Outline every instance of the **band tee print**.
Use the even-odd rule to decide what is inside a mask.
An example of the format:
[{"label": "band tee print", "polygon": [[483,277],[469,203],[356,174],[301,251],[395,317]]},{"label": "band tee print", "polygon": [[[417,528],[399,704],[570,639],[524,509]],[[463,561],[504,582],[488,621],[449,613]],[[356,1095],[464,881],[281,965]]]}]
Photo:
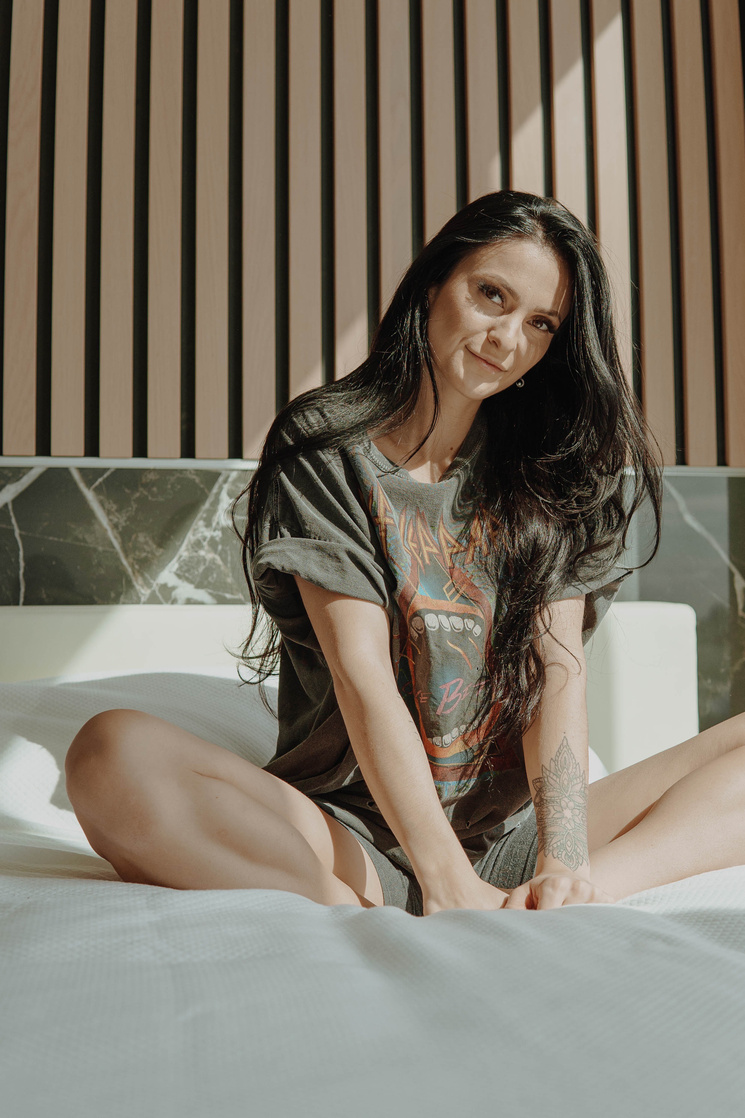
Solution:
[{"label": "band tee print", "polygon": [[[392,658],[398,686],[421,735],[441,803],[451,803],[477,784],[490,780],[493,772],[513,768],[521,762],[511,747],[488,742],[497,711],[478,732],[469,728],[478,703],[486,643],[490,637],[497,594],[484,565],[488,544],[478,520],[457,521],[447,502],[412,501],[412,488],[418,485],[423,499],[439,487],[410,482],[399,488],[388,476],[384,490],[379,473],[367,455],[355,448],[350,457],[360,485],[361,496],[374,526],[384,557],[395,581],[392,635]],[[485,749],[489,752],[478,774],[474,773]]]}]

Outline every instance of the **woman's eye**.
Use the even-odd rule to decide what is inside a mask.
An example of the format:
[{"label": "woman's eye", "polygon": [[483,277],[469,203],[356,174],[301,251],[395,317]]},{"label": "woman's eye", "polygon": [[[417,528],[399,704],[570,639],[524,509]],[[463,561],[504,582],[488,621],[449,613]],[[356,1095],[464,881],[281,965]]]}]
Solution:
[{"label": "woman's eye", "polygon": [[546,332],[552,335],[556,333],[556,328],[552,323],[544,319],[536,320],[535,325],[539,328],[541,332]]},{"label": "woman's eye", "polygon": [[500,305],[503,303],[503,295],[499,288],[493,286],[485,283],[480,283],[478,286],[480,291],[490,300],[496,302]]}]

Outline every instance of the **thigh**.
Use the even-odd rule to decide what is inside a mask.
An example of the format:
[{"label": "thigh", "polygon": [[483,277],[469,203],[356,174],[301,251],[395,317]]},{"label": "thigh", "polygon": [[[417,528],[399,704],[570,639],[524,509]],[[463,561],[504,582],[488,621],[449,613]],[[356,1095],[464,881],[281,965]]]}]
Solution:
[{"label": "thigh", "polygon": [[120,759],[118,763],[143,785],[159,772],[166,777],[183,766],[208,777],[229,783],[274,812],[301,833],[324,866],[359,895],[377,906],[384,902],[379,878],[369,855],[348,829],[324,812],[304,793],[251,762],[164,719],[135,710],[111,710],[96,716],[84,726],[71,746],[71,750],[99,740],[114,744]]},{"label": "thigh", "polygon": [[590,784],[588,791],[588,840],[590,853],[621,835],[639,822],[671,786],[694,770],[745,744],[745,714],[739,714],[675,746]]}]

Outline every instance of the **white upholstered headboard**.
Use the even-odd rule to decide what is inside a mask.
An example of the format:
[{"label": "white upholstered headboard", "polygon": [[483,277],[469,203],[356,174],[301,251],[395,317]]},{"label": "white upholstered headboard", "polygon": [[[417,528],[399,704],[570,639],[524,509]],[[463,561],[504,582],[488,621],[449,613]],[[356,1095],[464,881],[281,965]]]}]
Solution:
[{"label": "white upholstered headboard", "polygon": [[[200,670],[237,677],[237,663],[225,646],[237,653],[250,628],[250,611],[247,605],[89,605],[81,606],[0,606],[0,681],[8,682],[76,673]],[[695,613],[689,605],[651,602],[615,602],[586,649],[588,668],[588,710],[591,744],[611,772],[682,741],[698,732],[697,671]]]},{"label": "white upholstered headboard", "polygon": [[224,646],[237,653],[249,632],[251,615],[249,605],[152,605],[119,604],[111,605],[0,606],[0,682],[45,678],[62,674],[144,670],[224,669],[235,674],[235,661]]}]

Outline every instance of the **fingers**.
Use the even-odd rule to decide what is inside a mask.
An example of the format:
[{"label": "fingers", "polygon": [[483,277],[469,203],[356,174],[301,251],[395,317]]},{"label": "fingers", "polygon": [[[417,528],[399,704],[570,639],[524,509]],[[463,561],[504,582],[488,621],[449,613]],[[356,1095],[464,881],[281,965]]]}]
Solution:
[{"label": "fingers", "polygon": [[530,898],[530,883],[524,883],[524,884],[512,890],[503,906],[506,909],[510,908],[515,909],[525,909]]}]

